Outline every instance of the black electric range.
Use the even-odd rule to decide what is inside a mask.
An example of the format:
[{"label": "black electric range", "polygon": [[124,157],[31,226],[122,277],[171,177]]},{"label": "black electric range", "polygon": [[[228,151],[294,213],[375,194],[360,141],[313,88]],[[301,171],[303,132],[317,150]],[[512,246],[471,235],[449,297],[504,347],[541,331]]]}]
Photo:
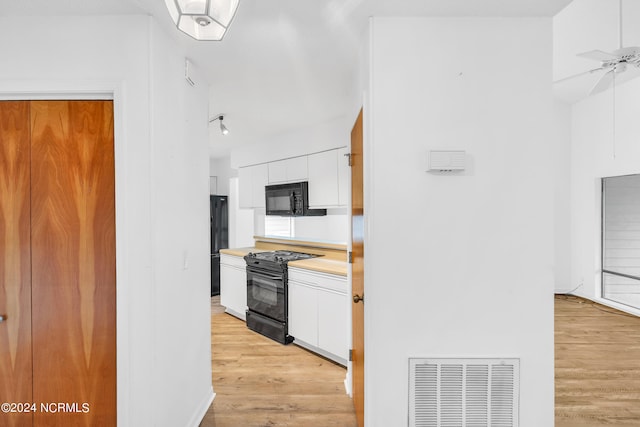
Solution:
[{"label": "black electric range", "polygon": [[248,266],[255,266],[266,269],[273,270],[286,270],[288,262],[312,258],[316,257],[319,255],[290,251],[278,250],[276,251],[264,252],[250,253],[243,258],[246,260]]},{"label": "black electric range", "polygon": [[280,251],[250,253],[244,257],[247,264],[247,304],[246,321],[249,328],[278,342],[285,344],[292,342],[294,338],[288,334],[288,281],[287,266],[288,262],[312,258],[318,255],[289,251]]}]

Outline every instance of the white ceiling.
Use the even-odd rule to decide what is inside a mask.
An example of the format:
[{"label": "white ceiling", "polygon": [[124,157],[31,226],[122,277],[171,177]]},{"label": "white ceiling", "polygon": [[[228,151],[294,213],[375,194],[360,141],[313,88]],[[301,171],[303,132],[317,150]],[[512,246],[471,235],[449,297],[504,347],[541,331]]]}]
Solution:
[{"label": "white ceiling", "polygon": [[348,114],[350,86],[357,66],[359,48],[366,30],[368,16],[554,16],[572,0],[267,0],[241,0],[236,16],[224,40],[220,42],[196,42],[174,28],[162,0],[0,0],[0,15],[52,15],[151,14],[186,50],[194,65],[204,72],[210,86],[210,115],[225,113],[225,123],[231,132],[223,138],[217,126],[211,126],[210,139],[212,157],[228,156],[232,147],[242,144],[258,143],[268,137],[296,128],[324,122]]},{"label": "white ceiling", "polygon": [[0,0],[0,16],[45,16],[68,15],[116,15],[127,14],[146,13],[142,7],[134,0],[17,0]]},{"label": "white ceiling", "polygon": [[[602,76],[602,72],[587,72],[599,67],[600,62],[580,57],[578,54],[598,49],[607,52],[614,51],[620,47],[620,17],[619,0],[575,0],[554,17],[554,91],[556,98],[569,103],[574,103],[589,96],[590,91]],[[623,36],[622,42],[625,47],[640,46],[640,28],[636,24],[640,18],[640,2],[635,0],[624,0],[623,5],[622,30]],[[639,76],[640,70],[629,66],[627,71],[616,76],[616,87]]]}]

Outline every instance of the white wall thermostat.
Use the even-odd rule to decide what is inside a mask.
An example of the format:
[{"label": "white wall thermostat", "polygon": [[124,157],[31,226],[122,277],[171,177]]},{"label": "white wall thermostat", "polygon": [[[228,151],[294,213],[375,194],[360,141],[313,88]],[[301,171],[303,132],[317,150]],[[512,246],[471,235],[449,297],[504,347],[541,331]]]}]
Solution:
[{"label": "white wall thermostat", "polygon": [[428,156],[428,171],[437,172],[448,172],[461,171],[465,170],[466,162],[466,151],[462,150],[430,150]]}]

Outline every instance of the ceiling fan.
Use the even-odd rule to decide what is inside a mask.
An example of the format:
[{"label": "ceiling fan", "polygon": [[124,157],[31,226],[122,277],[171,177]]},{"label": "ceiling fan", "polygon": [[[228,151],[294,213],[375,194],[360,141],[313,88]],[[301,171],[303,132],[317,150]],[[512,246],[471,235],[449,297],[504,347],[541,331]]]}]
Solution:
[{"label": "ceiling fan", "polygon": [[604,90],[615,84],[615,79],[616,75],[624,72],[631,66],[640,69],[640,47],[623,47],[623,26],[622,22],[623,14],[623,0],[619,0],[619,49],[612,52],[607,52],[600,50],[595,50],[578,54],[577,56],[589,59],[600,61],[600,67],[590,70],[582,74],[592,74],[598,72],[603,72],[601,76],[591,90],[589,94],[594,94]]}]

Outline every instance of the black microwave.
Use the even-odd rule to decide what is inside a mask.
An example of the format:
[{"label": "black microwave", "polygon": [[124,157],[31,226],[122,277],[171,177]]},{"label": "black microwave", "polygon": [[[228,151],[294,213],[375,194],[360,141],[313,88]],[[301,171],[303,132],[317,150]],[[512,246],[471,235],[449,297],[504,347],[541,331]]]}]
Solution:
[{"label": "black microwave", "polygon": [[273,185],[269,185],[265,187],[266,209],[266,215],[287,216],[319,216],[326,215],[326,209],[309,209],[308,204],[308,182],[301,182]]}]

